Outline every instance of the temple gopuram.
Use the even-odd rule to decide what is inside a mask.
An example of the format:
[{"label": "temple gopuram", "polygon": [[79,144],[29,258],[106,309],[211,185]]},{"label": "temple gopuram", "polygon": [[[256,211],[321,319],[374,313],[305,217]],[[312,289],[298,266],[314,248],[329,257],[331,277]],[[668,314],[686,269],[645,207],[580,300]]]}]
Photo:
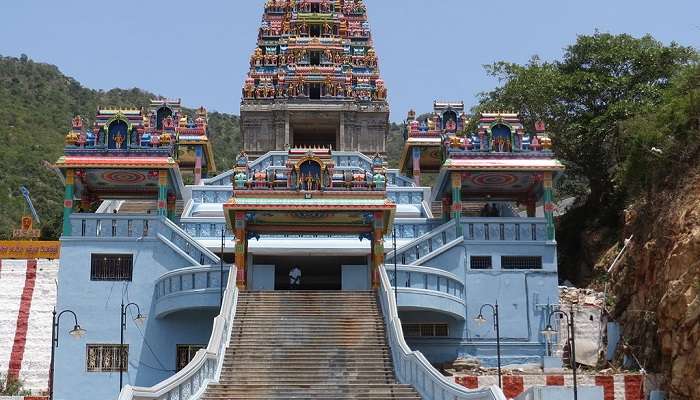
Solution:
[{"label": "temple gopuram", "polygon": [[[482,366],[557,363],[552,344],[541,333],[551,312],[559,308],[556,243],[552,186],[564,169],[551,150],[551,141],[543,123],[527,129],[517,114],[498,112],[467,116],[463,102],[436,101],[428,114],[407,113],[404,149],[397,169],[390,168],[385,154],[389,115],[386,89],[381,77],[363,0],[271,0],[267,2],[241,98],[242,145],[234,164],[216,173],[206,109],[187,110],[179,101],[155,99],[147,109],[100,108],[92,121],[76,116],[66,137],[64,155],[55,163],[66,179],[57,311],[70,310],[75,318],[58,326],[52,386],[54,399],[184,400],[195,399],[504,399],[498,386],[466,387],[434,368],[465,358],[478,359]],[[496,306],[499,324],[495,330],[493,314],[481,315],[485,305]]]},{"label": "temple gopuram", "polygon": [[368,155],[385,152],[385,138],[388,132],[389,112],[387,101],[387,90],[379,74],[378,58],[374,49],[365,6],[362,1],[345,0],[337,1],[293,1],[279,0],[266,3],[257,45],[250,58],[250,71],[244,85],[241,107],[241,126],[245,152],[251,157],[256,158],[271,150],[285,150],[290,147],[321,147],[341,151],[358,151]]}]

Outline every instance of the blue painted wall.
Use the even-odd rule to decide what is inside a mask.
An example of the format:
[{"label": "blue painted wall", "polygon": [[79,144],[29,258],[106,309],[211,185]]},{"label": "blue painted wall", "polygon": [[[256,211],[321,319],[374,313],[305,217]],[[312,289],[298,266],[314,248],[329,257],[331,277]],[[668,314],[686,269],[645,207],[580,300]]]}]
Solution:
[{"label": "blue painted wall", "polygon": [[[135,309],[130,309],[124,343],[129,343],[129,372],[124,374],[124,384],[147,386],[155,384],[175,373],[176,344],[208,344],[214,316],[218,313],[218,309],[208,309],[178,312],[161,319],[154,318],[154,285],[158,278],[168,271],[190,266],[190,263],[156,238],[133,239],[127,238],[83,238],[63,237],[62,242],[57,311],[69,309],[75,311],[83,328],[87,330],[87,335],[79,341],[67,335],[73,324],[69,318],[63,317],[59,334],[60,345],[56,352],[54,393],[57,400],[94,399],[106,399],[115,398],[119,390],[119,373],[86,372],[86,344],[118,344],[120,335],[120,306],[123,294],[124,303],[134,302],[140,305],[142,313],[150,315],[143,327],[137,327],[132,318],[136,315]],[[134,254],[133,282],[94,282],[90,280],[90,257],[92,253]],[[76,396],[76,388],[80,389],[80,397]]]},{"label": "blue painted wall", "polygon": [[[409,345],[425,354],[430,361],[436,363],[450,362],[459,356],[475,356],[480,358],[483,364],[491,366],[496,365],[496,337],[491,310],[485,307],[484,312],[487,323],[480,326],[474,320],[483,304],[499,304],[502,353],[503,363],[538,363],[545,352],[544,339],[539,332],[544,329],[546,317],[553,305],[558,303],[558,284],[556,254],[556,244],[549,242],[475,241],[466,240],[425,260],[422,266],[447,271],[459,277],[464,287],[464,294],[459,305],[459,299],[441,295],[430,290],[415,289],[416,283],[414,278],[411,289],[399,289],[399,308],[402,321],[420,323],[449,322],[449,338],[407,338]],[[525,256],[542,256],[543,268],[538,270],[501,270],[501,259],[502,255]],[[471,270],[469,260],[471,255],[492,257],[493,267],[489,270]],[[404,286],[407,273],[399,273],[399,287]]]}]

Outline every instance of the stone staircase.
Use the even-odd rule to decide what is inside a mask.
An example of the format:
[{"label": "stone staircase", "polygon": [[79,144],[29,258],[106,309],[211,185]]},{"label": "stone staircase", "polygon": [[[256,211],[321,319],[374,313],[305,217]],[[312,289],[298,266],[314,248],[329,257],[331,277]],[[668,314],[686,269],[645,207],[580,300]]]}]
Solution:
[{"label": "stone staircase", "polygon": [[240,292],[229,348],[225,355],[221,376],[218,384],[210,384],[202,398],[206,400],[263,399],[393,399],[398,400],[421,399],[411,386],[398,384],[395,378],[390,352],[386,340],[384,324],[374,292],[324,292],[298,291],[294,292]]}]

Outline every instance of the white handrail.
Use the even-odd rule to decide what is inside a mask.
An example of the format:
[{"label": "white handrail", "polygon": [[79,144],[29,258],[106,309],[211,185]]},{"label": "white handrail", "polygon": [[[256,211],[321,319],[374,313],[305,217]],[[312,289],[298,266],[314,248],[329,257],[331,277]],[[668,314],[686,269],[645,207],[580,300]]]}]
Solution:
[{"label": "white handrail", "polygon": [[439,226],[423,235],[397,248],[396,252],[392,251],[388,252],[385,259],[392,259],[398,254],[403,253],[409,249],[418,245],[434,237],[451,228],[455,227],[456,222],[455,220],[451,220],[444,224]]},{"label": "white handrail", "polygon": [[495,385],[485,389],[471,390],[461,386],[447,379],[431,365],[421,352],[411,350],[405,341],[403,334],[393,291],[385,268],[383,265],[380,269],[381,284],[378,294],[384,317],[392,358],[397,379],[402,383],[412,385],[419,393],[424,400],[507,400],[502,391]]},{"label": "white handrail", "polygon": [[171,377],[151,387],[136,387],[128,385],[123,388],[117,400],[145,400],[149,399],[168,400],[189,400],[199,398],[210,382],[217,382],[220,376],[224,358],[228,344],[237,306],[239,290],[236,286],[236,266],[231,266],[220,314],[215,318],[211,336],[207,348],[198,351],[190,363],[180,371]]},{"label": "white handrail", "polygon": [[[177,225],[175,223],[164,217],[162,217],[161,220],[162,224],[184,240],[188,242],[210,260],[210,264],[217,264],[221,261],[218,256],[195,240],[188,234]],[[198,260],[196,264],[199,264]]]}]

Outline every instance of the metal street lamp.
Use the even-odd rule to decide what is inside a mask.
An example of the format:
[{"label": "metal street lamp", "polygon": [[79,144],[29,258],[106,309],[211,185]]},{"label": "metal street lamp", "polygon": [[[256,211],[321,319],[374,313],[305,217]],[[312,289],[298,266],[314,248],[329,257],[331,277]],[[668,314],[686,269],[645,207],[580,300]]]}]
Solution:
[{"label": "metal street lamp", "polygon": [[551,321],[552,316],[558,314],[562,318],[566,317],[569,336],[568,340],[570,344],[570,360],[573,373],[573,378],[574,400],[578,400],[577,393],[577,374],[575,348],[575,329],[573,304],[572,304],[569,313],[559,310],[555,310],[550,313],[547,320],[547,327],[541,332],[548,342],[552,343],[553,337],[558,333],[552,328]]},{"label": "metal street lamp", "polygon": [[65,310],[58,314],[57,313],[55,307],[52,313],[53,322],[52,323],[52,338],[51,355],[49,377],[49,399],[53,400],[53,385],[55,354],[55,348],[57,348],[59,344],[59,336],[58,338],[60,318],[63,314],[68,313],[72,314],[74,319],[74,327],[68,332],[71,337],[78,339],[82,338],[86,333],[87,331],[78,324],[76,313],[71,310]]},{"label": "metal street lamp", "polygon": [[482,325],[487,322],[483,314],[483,310],[488,307],[492,312],[493,317],[494,321],[494,328],[496,333],[497,345],[497,356],[498,378],[499,387],[502,388],[501,358],[500,344],[499,307],[497,301],[495,305],[487,304],[482,305],[479,311],[479,315],[473,319],[478,325]]},{"label": "metal street lamp", "polygon": [[133,319],[137,324],[141,326],[145,323],[146,319],[145,315],[141,314],[139,305],[133,302],[126,305],[125,306],[122,300],[121,307],[121,320],[120,337],[119,360],[119,368],[120,376],[119,391],[121,391],[123,384],[124,358],[123,345],[124,347],[124,333],[126,329],[126,312],[130,306],[135,306],[137,310],[137,317]]}]

